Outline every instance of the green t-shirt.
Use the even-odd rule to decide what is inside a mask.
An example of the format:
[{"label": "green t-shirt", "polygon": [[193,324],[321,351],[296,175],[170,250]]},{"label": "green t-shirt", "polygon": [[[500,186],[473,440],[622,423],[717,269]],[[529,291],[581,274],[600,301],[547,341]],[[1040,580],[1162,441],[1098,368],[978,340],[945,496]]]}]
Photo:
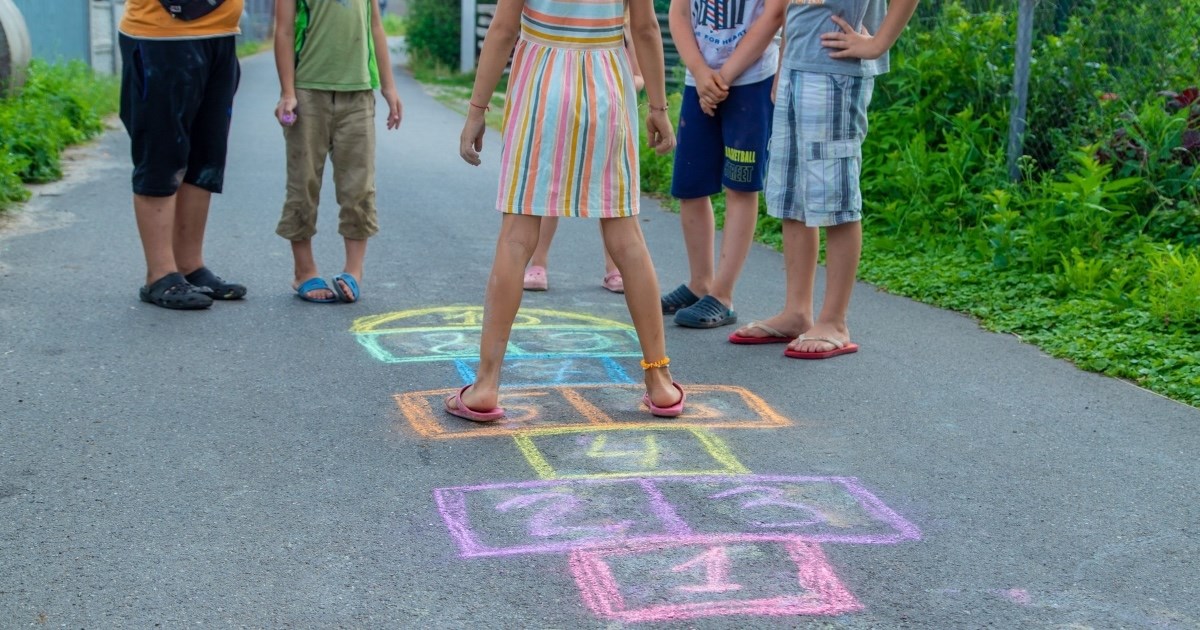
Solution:
[{"label": "green t-shirt", "polygon": [[336,91],[353,91],[374,89],[380,86],[371,26],[372,6],[376,0],[295,0],[297,6],[296,21],[296,63],[295,84],[297,88]]}]

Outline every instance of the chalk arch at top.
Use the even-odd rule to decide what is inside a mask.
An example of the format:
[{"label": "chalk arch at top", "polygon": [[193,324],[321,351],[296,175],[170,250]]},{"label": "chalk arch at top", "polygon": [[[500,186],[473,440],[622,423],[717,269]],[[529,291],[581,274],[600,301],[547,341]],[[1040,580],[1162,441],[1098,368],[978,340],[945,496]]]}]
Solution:
[{"label": "chalk arch at top", "polygon": [[[350,330],[374,358],[386,363],[397,363],[472,359],[477,357],[483,318],[483,308],[479,306],[447,306],[401,311],[364,317],[354,321]],[[543,309],[521,309],[515,319],[505,360],[545,360],[641,356],[635,330],[628,324],[587,314]]]},{"label": "chalk arch at top", "polygon": [[[483,318],[483,306],[448,306],[407,310],[358,318],[352,323],[351,332],[361,334],[385,334],[391,332],[454,328],[481,329]],[[545,309],[529,309],[521,308],[514,321],[513,328],[562,328],[579,329],[583,327],[595,327],[607,329],[634,329],[630,324],[586,314]]]}]

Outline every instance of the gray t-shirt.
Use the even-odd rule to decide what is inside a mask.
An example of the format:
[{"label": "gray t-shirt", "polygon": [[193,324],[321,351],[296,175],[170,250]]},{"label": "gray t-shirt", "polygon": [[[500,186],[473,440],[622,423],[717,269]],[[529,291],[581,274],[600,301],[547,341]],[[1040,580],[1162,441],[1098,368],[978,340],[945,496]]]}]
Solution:
[{"label": "gray t-shirt", "polygon": [[[707,64],[712,68],[720,68],[728,59],[737,45],[741,42],[752,23],[761,16],[765,8],[765,0],[691,0],[692,25],[698,47]],[[764,51],[762,56],[733,81],[731,85],[745,85],[765,80],[773,76],[778,66],[778,44],[773,40]],[[685,78],[685,85],[695,85],[694,77],[688,71]]]},{"label": "gray t-shirt", "polygon": [[840,32],[840,27],[831,19],[833,15],[838,15],[859,30],[865,26],[868,33],[873,35],[878,32],[887,10],[886,0],[790,0],[785,16],[784,30],[785,38],[782,67],[786,69],[857,76],[877,76],[889,70],[889,56],[887,52],[876,60],[846,59],[833,59],[828,55],[838,49],[827,48],[821,45],[820,37],[825,32]]}]

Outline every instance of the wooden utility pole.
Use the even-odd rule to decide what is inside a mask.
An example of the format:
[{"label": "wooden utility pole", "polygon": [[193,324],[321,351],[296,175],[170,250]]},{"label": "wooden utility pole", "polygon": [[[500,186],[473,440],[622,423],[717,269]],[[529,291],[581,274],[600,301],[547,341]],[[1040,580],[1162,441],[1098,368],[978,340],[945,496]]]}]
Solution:
[{"label": "wooden utility pole", "polygon": [[1025,132],[1032,43],[1035,0],[1019,0],[1016,49],[1013,84],[1013,99],[1011,111],[1007,149],[1007,163],[1009,176],[1012,181],[1018,181],[1020,177],[1018,161],[1023,151],[1023,139]]}]

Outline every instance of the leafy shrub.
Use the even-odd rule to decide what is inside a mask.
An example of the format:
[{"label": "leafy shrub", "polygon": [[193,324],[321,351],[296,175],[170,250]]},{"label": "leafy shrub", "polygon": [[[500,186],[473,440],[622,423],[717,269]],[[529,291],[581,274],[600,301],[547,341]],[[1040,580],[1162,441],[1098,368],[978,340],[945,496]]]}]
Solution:
[{"label": "leafy shrub", "polygon": [[1161,99],[1147,99],[1137,112],[1122,107],[1118,96],[1110,100],[1113,115],[1108,116],[1107,125],[1111,130],[1096,153],[1100,161],[1111,166],[1117,176],[1137,176],[1144,182],[1132,204],[1139,211],[1140,229],[1155,237],[1193,245],[1200,244],[1200,219],[1196,209],[1200,203],[1200,90],[1192,87],[1179,92],[1164,92]]},{"label": "leafy shrub", "polygon": [[35,183],[52,181],[61,177],[60,153],[65,147],[84,141],[100,133],[104,128],[102,117],[116,110],[119,87],[114,79],[98,79],[82,61],[63,65],[52,65],[35,60],[30,66],[26,84],[19,94],[0,101],[0,206],[27,198],[27,193],[18,182]]},{"label": "leafy shrub", "polygon": [[412,0],[408,9],[406,32],[406,41],[410,55],[418,58],[425,57],[428,62],[458,68],[460,52],[460,21],[461,7],[459,2],[452,2],[445,0]]}]

